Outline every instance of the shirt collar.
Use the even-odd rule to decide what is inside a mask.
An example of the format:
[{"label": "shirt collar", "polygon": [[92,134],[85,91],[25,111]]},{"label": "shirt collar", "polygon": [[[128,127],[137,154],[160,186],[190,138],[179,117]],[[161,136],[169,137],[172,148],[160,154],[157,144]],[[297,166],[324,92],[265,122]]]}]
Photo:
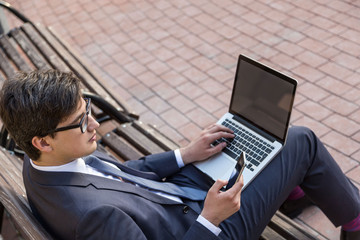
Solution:
[{"label": "shirt collar", "polygon": [[35,164],[34,163],[30,158],[30,161],[31,165],[36,169],[41,171],[56,172],[86,172],[86,165],[83,159],[82,158],[78,158],[73,161],[62,165],[56,166],[39,166]]}]

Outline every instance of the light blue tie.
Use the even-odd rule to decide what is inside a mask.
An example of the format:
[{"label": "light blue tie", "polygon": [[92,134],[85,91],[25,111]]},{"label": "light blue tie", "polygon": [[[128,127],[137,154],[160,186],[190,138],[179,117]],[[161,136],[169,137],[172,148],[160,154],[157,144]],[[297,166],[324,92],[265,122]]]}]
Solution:
[{"label": "light blue tie", "polygon": [[179,186],[175,184],[167,182],[162,182],[151,180],[130,174],[113,167],[105,163],[96,157],[92,156],[88,156],[85,160],[88,165],[95,168],[101,172],[119,177],[127,181],[135,183],[142,187],[163,192],[177,196],[197,201],[198,200],[204,200],[206,196],[206,191],[189,187]]}]

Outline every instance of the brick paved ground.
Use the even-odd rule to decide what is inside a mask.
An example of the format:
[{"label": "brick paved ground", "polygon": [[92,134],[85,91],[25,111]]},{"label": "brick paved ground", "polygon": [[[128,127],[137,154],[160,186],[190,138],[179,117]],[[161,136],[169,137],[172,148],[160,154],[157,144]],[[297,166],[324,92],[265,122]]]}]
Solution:
[{"label": "brick paved ground", "polygon": [[[141,119],[154,124],[163,132],[181,144],[185,144],[199,133],[201,129],[213,122],[227,110],[232,86],[237,56],[241,53],[246,54],[290,75],[298,79],[299,83],[292,123],[310,127],[317,133],[337,160],[343,171],[359,186],[360,178],[360,47],[358,43],[360,39],[360,5],[359,1],[317,0],[244,0],[240,1],[230,0],[213,1],[205,0],[153,0],[149,1],[137,0],[130,1],[120,0],[24,0],[20,1],[8,0],[35,22],[53,26],[55,30],[76,48],[128,102],[141,115]],[[312,207],[296,220],[318,231],[320,239],[338,239],[339,229],[335,229],[318,208]],[[10,19],[11,26],[17,22]]]}]

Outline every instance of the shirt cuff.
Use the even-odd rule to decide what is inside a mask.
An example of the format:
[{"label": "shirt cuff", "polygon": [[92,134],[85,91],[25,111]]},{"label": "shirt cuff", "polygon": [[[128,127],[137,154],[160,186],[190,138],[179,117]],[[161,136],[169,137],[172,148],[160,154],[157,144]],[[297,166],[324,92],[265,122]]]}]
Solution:
[{"label": "shirt cuff", "polygon": [[184,163],[179,149],[177,149],[174,151],[177,163],[179,168],[181,168],[185,166],[185,165]]},{"label": "shirt cuff", "polygon": [[205,218],[203,216],[199,215],[196,221],[197,221],[205,227],[210,231],[216,236],[217,236],[221,233],[221,229],[218,227],[217,227],[210,222]]}]

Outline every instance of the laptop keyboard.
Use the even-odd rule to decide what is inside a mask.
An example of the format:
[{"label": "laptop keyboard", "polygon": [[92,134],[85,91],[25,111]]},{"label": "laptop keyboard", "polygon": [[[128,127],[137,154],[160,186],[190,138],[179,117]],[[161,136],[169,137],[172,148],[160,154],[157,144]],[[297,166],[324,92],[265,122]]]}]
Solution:
[{"label": "laptop keyboard", "polygon": [[267,143],[261,139],[230,120],[226,119],[222,124],[223,125],[234,131],[235,138],[230,139],[222,138],[214,142],[213,145],[216,145],[221,142],[226,142],[227,144],[226,148],[223,149],[223,152],[227,154],[232,158],[237,159],[243,151],[246,153],[246,157],[247,163],[246,167],[253,172],[257,166],[263,161],[274,148],[274,147]]}]

